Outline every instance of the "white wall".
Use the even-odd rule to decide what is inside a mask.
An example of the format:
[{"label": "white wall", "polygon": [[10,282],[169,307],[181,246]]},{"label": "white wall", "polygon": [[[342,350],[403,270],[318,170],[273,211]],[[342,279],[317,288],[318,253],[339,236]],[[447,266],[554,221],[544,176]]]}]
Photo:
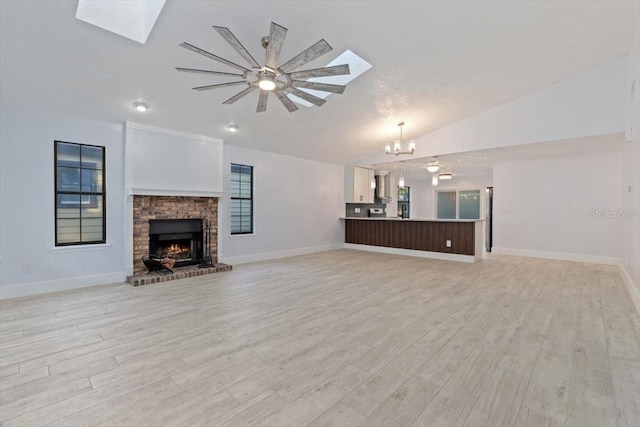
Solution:
[{"label": "white wall", "polygon": [[640,28],[637,28],[630,52],[629,63],[629,73],[627,81],[627,142],[624,149],[623,177],[624,181],[623,200],[623,208],[629,210],[633,217],[624,223],[624,241],[625,253],[629,260],[629,264],[624,267],[635,288],[635,292],[631,291],[638,309],[640,312]]},{"label": "white wall", "polygon": [[[338,218],[344,215],[344,166],[312,161],[233,146],[224,144],[224,177],[226,197],[220,199],[219,257],[221,262],[234,264],[314,252],[342,247],[344,240],[343,226]],[[230,236],[229,175],[231,162],[254,166],[254,234]]]},{"label": "white wall", "polygon": [[[69,117],[15,107],[2,105],[0,111],[0,299],[121,281],[124,279],[124,244],[123,240],[124,200],[123,161],[123,125]],[[107,244],[76,247],[55,248],[54,226],[54,140],[106,146]],[[25,264],[30,267],[31,272],[22,272]]]},{"label": "white wall", "polygon": [[129,122],[125,126],[126,186],[131,194],[140,195],[150,195],[220,197],[223,191],[223,141],[219,139]]},{"label": "white wall", "polygon": [[493,183],[494,189],[494,252],[620,264],[624,262],[625,254],[622,243],[625,218],[594,219],[594,211],[615,210],[622,208],[622,165],[623,161],[622,142],[618,146],[606,152],[587,153],[551,158],[501,162],[494,165]]}]

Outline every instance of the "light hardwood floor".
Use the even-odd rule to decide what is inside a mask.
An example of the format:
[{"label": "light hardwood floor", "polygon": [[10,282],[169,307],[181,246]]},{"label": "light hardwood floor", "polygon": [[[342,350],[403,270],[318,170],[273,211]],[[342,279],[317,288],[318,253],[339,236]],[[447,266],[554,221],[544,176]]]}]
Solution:
[{"label": "light hardwood floor", "polygon": [[640,426],[640,321],[615,268],[581,263],[501,256],[470,264],[343,250],[235,267],[231,272],[138,287],[122,284],[0,302],[0,421],[2,426],[201,426],[474,426],[555,425]]}]

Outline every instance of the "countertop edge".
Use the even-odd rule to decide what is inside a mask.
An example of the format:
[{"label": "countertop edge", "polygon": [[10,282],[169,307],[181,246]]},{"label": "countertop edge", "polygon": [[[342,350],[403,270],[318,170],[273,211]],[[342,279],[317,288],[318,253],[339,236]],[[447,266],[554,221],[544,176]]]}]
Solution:
[{"label": "countertop edge", "polygon": [[469,223],[482,222],[486,220],[482,219],[471,220],[449,219],[432,219],[410,218],[388,217],[339,217],[340,220],[362,220],[385,221],[420,222],[444,222],[465,223]]}]

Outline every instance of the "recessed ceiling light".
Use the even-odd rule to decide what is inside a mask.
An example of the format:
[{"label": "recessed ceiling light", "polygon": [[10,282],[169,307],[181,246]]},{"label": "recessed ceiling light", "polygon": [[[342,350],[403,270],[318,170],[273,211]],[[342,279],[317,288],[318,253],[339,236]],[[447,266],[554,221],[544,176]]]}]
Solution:
[{"label": "recessed ceiling light", "polygon": [[132,104],[135,109],[140,112],[146,112],[149,108],[150,110],[150,105],[146,103],[138,101]]},{"label": "recessed ceiling light", "polygon": [[236,133],[239,128],[239,126],[235,124],[229,124],[227,127],[228,131]]}]

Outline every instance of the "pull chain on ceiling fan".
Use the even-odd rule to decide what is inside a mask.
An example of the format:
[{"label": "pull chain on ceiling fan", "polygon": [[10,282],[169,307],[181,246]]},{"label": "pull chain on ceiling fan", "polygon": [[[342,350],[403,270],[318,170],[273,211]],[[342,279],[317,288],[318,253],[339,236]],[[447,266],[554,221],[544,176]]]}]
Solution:
[{"label": "pull chain on ceiling fan", "polygon": [[308,89],[339,94],[343,93],[347,86],[324,83],[306,81],[310,78],[351,74],[348,64],[304,70],[295,71],[307,63],[331,51],[333,49],[323,38],[282,65],[278,66],[279,56],[285,40],[287,32],[286,28],[271,21],[270,34],[262,38],[262,45],[266,51],[265,65],[261,66],[227,27],[212,26],[236,51],[247,62],[251,68],[245,67],[201,49],[186,42],[179,44],[184,48],[231,67],[239,71],[235,73],[176,67],[176,71],[183,72],[206,74],[227,77],[238,77],[242,79],[225,83],[194,87],[194,90],[201,91],[239,85],[246,85],[247,87],[232,97],[223,102],[223,104],[232,104],[258,88],[260,92],[256,112],[266,111],[269,92],[273,92],[290,113],[299,109],[286,94],[290,93],[317,106],[322,106],[326,101],[298,88]]}]

